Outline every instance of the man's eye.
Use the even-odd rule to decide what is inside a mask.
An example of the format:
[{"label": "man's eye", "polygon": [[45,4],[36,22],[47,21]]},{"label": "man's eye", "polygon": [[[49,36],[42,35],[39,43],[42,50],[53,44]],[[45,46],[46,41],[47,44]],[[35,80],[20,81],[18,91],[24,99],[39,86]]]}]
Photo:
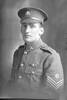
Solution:
[{"label": "man's eye", "polygon": [[34,24],[30,24],[31,28],[34,27],[36,26]]},{"label": "man's eye", "polygon": [[27,25],[26,24],[23,25],[26,29]]}]

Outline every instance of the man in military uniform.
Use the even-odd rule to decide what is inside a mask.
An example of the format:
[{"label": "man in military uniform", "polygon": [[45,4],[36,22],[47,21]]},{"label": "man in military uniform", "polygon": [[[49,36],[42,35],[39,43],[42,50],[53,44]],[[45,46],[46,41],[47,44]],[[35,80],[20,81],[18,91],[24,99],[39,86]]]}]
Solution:
[{"label": "man in military uniform", "polygon": [[[44,26],[46,20],[47,22],[48,17],[46,13],[40,9],[28,7],[27,8],[23,8],[18,11],[18,15],[20,18],[21,28],[21,32],[23,37],[24,43],[24,45],[20,46],[14,53],[13,60],[13,64],[11,74],[11,80],[18,82],[21,80],[22,82],[23,80],[24,86],[23,86],[26,90],[26,87],[30,88],[33,91],[37,91],[38,89],[38,92],[41,91],[40,94],[43,90],[44,95],[47,88],[48,89],[53,90],[57,92],[62,90],[63,89],[64,81],[63,68],[61,63],[61,59],[60,58],[59,53],[58,53],[41,40],[41,35],[45,34],[45,31],[43,26]],[[36,95],[36,92],[35,93]]]}]

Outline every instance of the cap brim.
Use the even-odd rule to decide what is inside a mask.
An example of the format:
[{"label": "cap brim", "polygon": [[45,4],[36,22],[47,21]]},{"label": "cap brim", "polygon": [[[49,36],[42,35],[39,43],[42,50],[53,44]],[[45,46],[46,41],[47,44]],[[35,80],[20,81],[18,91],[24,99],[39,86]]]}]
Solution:
[{"label": "cap brim", "polygon": [[41,21],[40,20],[36,20],[29,18],[27,19],[22,20],[22,23],[40,23]]}]

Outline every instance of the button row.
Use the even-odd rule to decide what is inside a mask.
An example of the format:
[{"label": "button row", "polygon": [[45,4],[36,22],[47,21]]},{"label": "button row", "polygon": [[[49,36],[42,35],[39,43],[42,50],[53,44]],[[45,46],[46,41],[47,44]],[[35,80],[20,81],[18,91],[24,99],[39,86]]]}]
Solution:
[{"label": "button row", "polygon": [[[36,65],[34,64],[29,64],[34,67]],[[22,64],[21,62],[21,66],[24,66],[23,62]]]}]

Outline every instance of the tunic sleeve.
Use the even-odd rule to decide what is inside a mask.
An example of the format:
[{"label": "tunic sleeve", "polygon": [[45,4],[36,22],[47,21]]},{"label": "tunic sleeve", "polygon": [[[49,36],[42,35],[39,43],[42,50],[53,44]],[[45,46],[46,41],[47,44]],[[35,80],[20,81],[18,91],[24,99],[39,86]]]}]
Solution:
[{"label": "tunic sleeve", "polygon": [[48,87],[50,87],[56,90],[60,90],[59,89],[61,90],[63,88],[64,84],[64,79],[63,68],[61,62],[61,60],[59,54],[53,54],[49,56],[45,64],[44,63],[44,68],[46,71],[46,76],[47,82],[46,82]]},{"label": "tunic sleeve", "polygon": [[18,62],[17,53],[17,49],[14,53],[13,58],[13,62],[11,72],[11,79],[15,79],[16,78],[17,68]]}]

